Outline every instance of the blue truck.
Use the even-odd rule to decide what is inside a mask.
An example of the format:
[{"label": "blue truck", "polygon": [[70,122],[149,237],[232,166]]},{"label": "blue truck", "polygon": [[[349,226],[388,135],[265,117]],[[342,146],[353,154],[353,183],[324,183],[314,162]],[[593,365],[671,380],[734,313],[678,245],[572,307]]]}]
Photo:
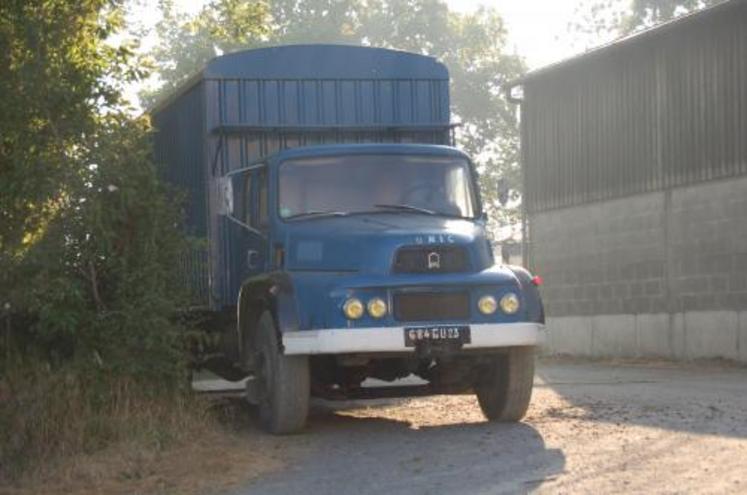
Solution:
[{"label": "blue truck", "polygon": [[[217,57],[150,113],[155,128],[155,156],[164,166],[166,178],[187,193],[184,212],[189,235],[199,240],[180,262],[185,280],[193,296],[193,309],[205,326],[220,333],[220,343],[200,364],[232,379],[247,377],[247,399],[257,404],[262,425],[272,433],[290,433],[304,429],[311,396],[339,399],[475,392],[486,418],[497,421],[519,421],[525,414],[531,397],[535,348],[544,338],[544,314],[536,279],[524,269],[496,263],[486,229],[475,167],[467,155],[453,147],[454,125],[450,122],[448,70],[431,57],[385,49],[331,45],[296,45],[250,50]],[[402,386],[399,378],[418,376],[420,385]]]}]

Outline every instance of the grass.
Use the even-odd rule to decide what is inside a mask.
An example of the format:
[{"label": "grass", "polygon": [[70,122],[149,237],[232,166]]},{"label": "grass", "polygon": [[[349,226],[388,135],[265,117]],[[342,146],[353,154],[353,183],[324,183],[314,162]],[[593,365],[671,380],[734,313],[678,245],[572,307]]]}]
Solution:
[{"label": "grass", "polygon": [[103,493],[145,493],[162,494],[217,493],[233,485],[243,483],[260,473],[278,468],[282,463],[263,454],[262,442],[267,441],[253,428],[243,407],[236,402],[215,402],[200,398],[189,392],[155,384],[140,384],[127,378],[101,377],[93,379],[74,371],[58,372],[41,369],[25,369],[0,378],[0,495]]}]

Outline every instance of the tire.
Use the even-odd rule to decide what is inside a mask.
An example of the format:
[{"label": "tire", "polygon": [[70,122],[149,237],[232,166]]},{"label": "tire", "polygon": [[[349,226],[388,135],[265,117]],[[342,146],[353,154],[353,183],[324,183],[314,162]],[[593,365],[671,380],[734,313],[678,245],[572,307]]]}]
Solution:
[{"label": "tire", "polygon": [[281,353],[278,343],[278,334],[270,312],[264,312],[258,322],[257,370],[258,392],[258,406],[261,425],[267,431],[273,434],[288,434],[300,432],[305,426],[308,414],[310,395],[310,370],[307,356],[286,356]]},{"label": "tire", "polygon": [[482,370],[481,377],[475,387],[477,398],[483,413],[488,420],[502,422],[516,422],[521,420],[525,415],[531,399],[534,378],[535,356],[535,347],[517,347],[509,349],[505,355],[496,356],[492,364],[488,365],[486,369]]}]

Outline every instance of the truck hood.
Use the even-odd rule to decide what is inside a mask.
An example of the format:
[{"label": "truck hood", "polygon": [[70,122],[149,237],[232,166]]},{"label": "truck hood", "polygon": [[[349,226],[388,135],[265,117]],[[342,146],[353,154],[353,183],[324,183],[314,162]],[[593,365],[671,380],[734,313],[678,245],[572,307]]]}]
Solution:
[{"label": "truck hood", "polygon": [[493,265],[492,255],[483,227],[475,221],[406,213],[382,213],[377,214],[354,215],[343,217],[321,218],[289,223],[286,233],[285,246],[287,254],[287,269],[294,271],[345,271],[382,274],[390,272],[395,253],[401,246],[428,245],[459,245],[467,247],[475,272]]}]

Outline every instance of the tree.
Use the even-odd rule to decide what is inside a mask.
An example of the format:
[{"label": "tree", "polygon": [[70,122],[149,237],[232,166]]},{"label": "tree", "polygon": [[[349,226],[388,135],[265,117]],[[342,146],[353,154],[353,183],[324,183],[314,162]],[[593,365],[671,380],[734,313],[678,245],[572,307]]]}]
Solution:
[{"label": "tree", "polygon": [[622,34],[627,34],[646,27],[650,27],[656,24],[670,20],[680,15],[688,13],[723,2],[725,0],[633,0],[631,4],[631,10],[630,14],[624,17],[620,28]]},{"label": "tree", "polygon": [[725,0],[590,0],[581,5],[578,11],[579,21],[574,23],[570,26],[571,30],[578,34],[591,36],[597,44],[630,34],[688,13],[718,4]]},{"label": "tree", "polygon": [[[112,369],[134,365],[175,367],[176,359],[146,361],[144,346],[170,354],[179,346],[167,318],[175,309],[178,284],[172,281],[170,264],[181,243],[174,225],[180,220],[167,200],[150,157],[150,132],[144,122],[131,118],[123,107],[120,94],[123,83],[143,77],[133,46],[127,40],[114,45],[110,37],[122,29],[124,19],[120,0],[30,1],[0,2],[0,88],[5,102],[0,117],[0,315],[5,333],[0,365],[30,357],[54,364],[78,361]],[[141,353],[142,361],[132,360]]]},{"label": "tree", "polygon": [[159,4],[163,17],[155,27],[160,41],[150,54],[156,64],[159,86],[141,91],[140,96],[142,107],[147,108],[152,106],[164,96],[169,94],[202,68],[207,61],[219,54],[257,45],[267,38],[268,8],[263,2],[235,0],[214,0],[208,3],[194,16],[186,16],[175,8],[172,0],[161,0]]},{"label": "tree", "polygon": [[[162,4],[165,19],[156,27],[161,41],[152,54],[163,84],[156,91],[144,94],[144,103],[149,104],[166,94],[216,54],[260,46],[297,43],[347,43],[394,48],[433,56],[445,63],[451,71],[453,114],[463,125],[458,132],[459,145],[476,159],[482,174],[484,200],[493,213],[500,213],[500,223],[515,221],[515,212],[498,209],[494,194],[496,177],[503,176],[510,180],[514,196],[518,198],[518,135],[514,108],[505,100],[500,86],[524,73],[525,67],[520,57],[508,53],[505,27],[496,10],[482,8],[471,14],[452,13],[443,0],[273,0],[268,4],[222,0],[213,0],[192,18],[177,13],[169,3]],[[247,22],[245,12],[255,12],[251,19],[264,24],[248,31],[235,28]],[[233,35],[238,32],[244,35],[240,38]]]},{"label": "tree", "polygon": [[9,255],[21,248],[54,213],[65,182],[74,171],[77,146],[82,138],[95,124],[95,106],[114,104],[115,91],[112,85],[106,82],[107,76],[116,76],[121,68],[116,61],[119,53],[102,42],[122,24],[117,1],[89,0],[78,2],[52,1],[8,1],[0,4],[0,92],[3,96],[3,111],[0,117],[0,254]]}]

